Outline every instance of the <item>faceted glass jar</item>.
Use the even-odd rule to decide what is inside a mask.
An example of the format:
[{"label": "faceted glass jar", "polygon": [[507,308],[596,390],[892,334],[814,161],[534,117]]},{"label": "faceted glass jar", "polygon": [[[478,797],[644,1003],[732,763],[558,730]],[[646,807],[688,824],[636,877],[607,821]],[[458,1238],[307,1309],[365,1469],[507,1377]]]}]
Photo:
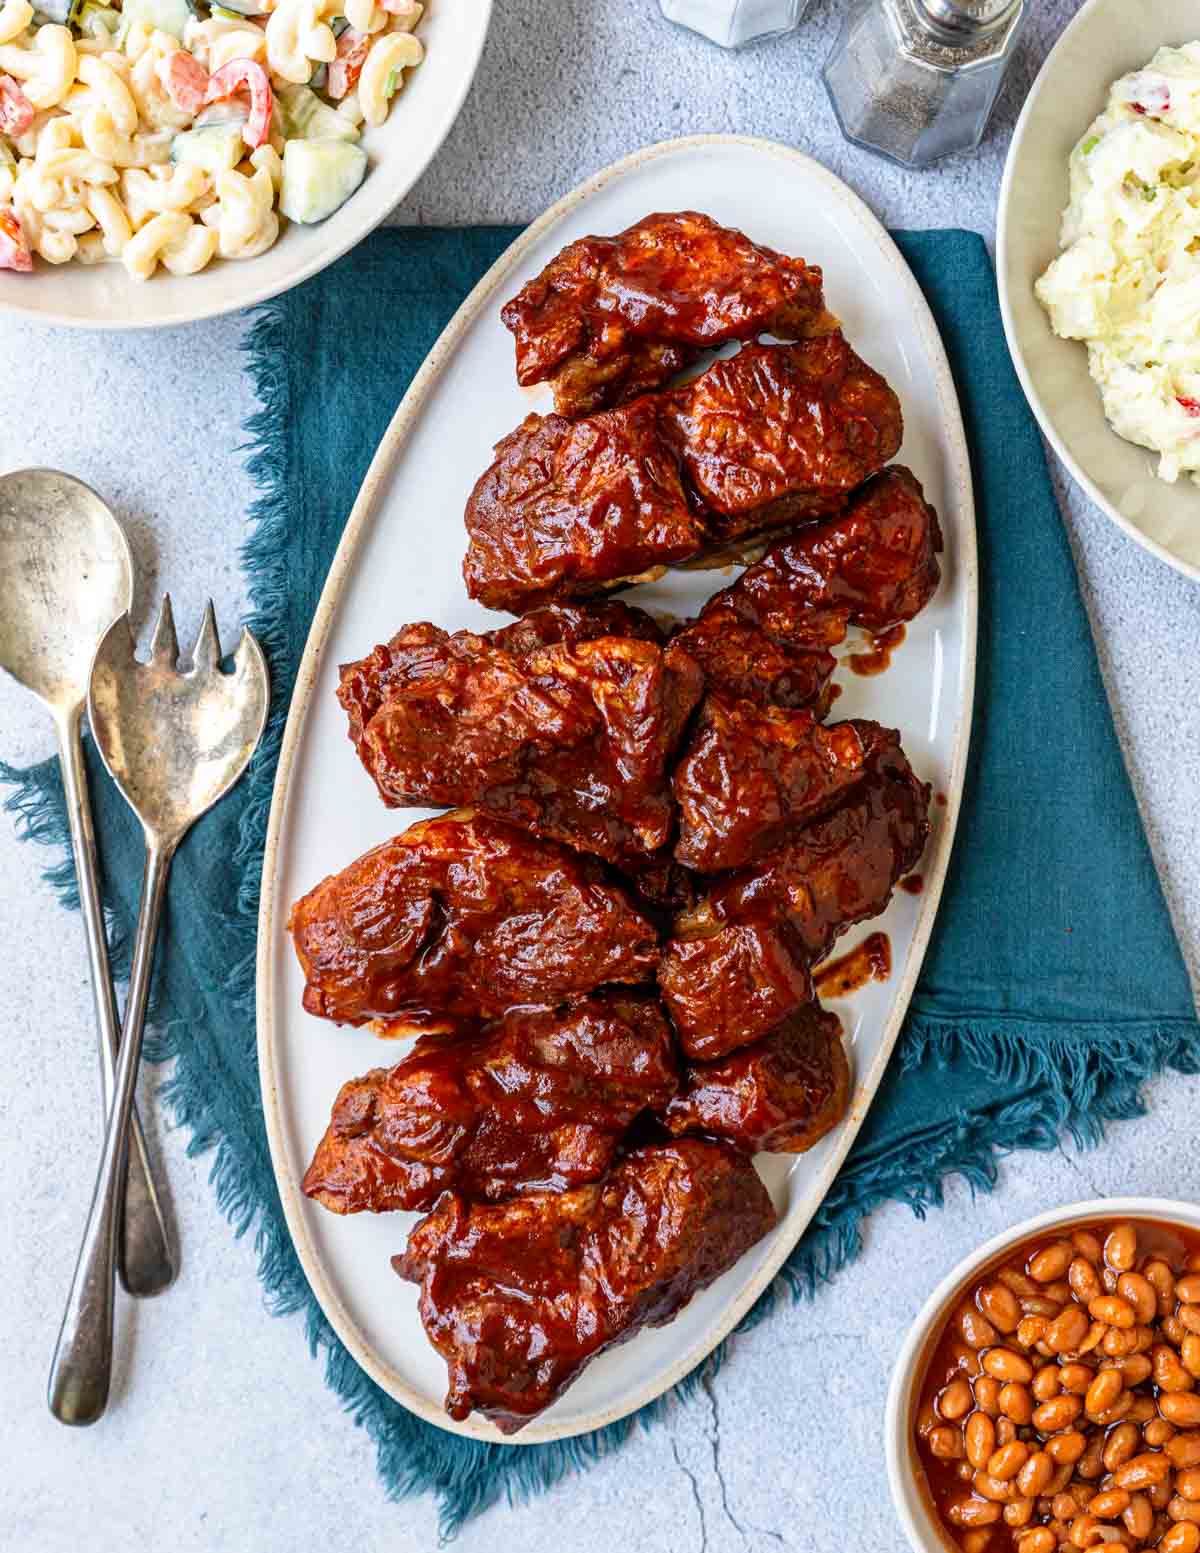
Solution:
[{"label": "faceted glass jar", "polygon": [[724,48],[738,48],[791,32],[798,27],[811,0],[660,0],[661,11],[667,19],[695,31]]},{"label": "faceted glass jar", "polygon": [[1025,8],[1018,3],[998,26],[984,32],[950,29],[932,22],[922,0],[854,0],[822,75],[843,134],[850,140],[908,166],[919,167],[956,152],[974,149],[981,141],[1018,38]]}]

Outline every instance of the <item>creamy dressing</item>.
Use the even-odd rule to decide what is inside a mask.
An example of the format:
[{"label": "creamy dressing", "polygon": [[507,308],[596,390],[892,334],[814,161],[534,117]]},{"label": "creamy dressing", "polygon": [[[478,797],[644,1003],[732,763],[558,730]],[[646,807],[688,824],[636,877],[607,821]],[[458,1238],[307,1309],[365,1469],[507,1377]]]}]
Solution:
[{"label": "creamy dressing", "polygon": [[1106,415],[1118,435],[1160,453],[1159,476],[1173,483],[1181,473],[1200,480],[1200,42],[1160,50],[1145,68],[1118,79],[1112,87],[1107,105],[1070,154],[1070,200],[1062,218],[1061,252],[1035,286],[1057,335],[1087,343],[1090,373],[1100,388]]}]

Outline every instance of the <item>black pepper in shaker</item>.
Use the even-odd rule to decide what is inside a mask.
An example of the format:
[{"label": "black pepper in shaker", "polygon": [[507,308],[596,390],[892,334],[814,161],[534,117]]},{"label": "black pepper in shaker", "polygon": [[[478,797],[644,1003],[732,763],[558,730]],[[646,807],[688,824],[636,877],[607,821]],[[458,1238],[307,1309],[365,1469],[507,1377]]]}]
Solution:
[{"label": "black pepper in shaker", "polygon": [[854,0],[824,71],[824,80],[839,124],[848,139],[908,166],[924,166],[944,156],[976,147],[982,138],[1024,19],[1024,0]]}]

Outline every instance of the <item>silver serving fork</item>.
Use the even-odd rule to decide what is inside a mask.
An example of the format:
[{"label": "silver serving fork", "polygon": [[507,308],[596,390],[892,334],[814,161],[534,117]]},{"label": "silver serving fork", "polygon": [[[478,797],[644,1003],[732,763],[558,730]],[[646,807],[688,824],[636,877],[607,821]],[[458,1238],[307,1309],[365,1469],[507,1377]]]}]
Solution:
[{"label": "silver serving fork", "polygon": [[176,848],[193,823],[235,785],[260,741],[269,709],[269,676],[262,650],[250,632],[244,629],[229,675],[223,672],[212,602],[207,607],[189,672],[177,671],[178,647],[170,601],[166,595],[157,621],[149,663],[138,662],[128,614],[122,615],[103,636],[93,664],[89,693],[89,716],[95,741],[110,775],[143,825],[147,851],[140,909],[112,1104],[91,1208],[51,1369],[48,1392],[49,1408],[63,1423],[88,1424],[100,1417],[107,1403],[112,1360],[115,1251],[123,1164],[139,1064],[153,960],[170,867]]}]

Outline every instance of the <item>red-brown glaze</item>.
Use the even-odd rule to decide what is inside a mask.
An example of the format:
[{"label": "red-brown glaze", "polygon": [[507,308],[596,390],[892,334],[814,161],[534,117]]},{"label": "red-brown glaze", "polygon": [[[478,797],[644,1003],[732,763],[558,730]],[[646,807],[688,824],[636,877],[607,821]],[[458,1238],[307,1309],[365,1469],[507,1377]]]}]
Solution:
[{"label": "red-brown glaze", "polygon": [[304,1192],[335,1213],[430,1209],[443,1189],[453,1188],[469,1198],[495,1200],[524,1191],[561,1191],[600,1178],[611,1165],[620,1137],[641,1111],[665,1106],[679,1086],[671,1031],[655,995],[614,990],[573,1001],[560,1009],[517,1007],[487,1026],[422,1037],[407,1057],[391,1069],[377,1069],[344,1085],[303,1182]]},{"label": "red-brown glaze", "polygon": [[[475,805],[490,814],[615,862],[634,854],[655,852],[669,843],[673,824],[670,784],[671,760],[703,685],[700,669],[681,648],[629,637],[603,636],[515,653],[471,632],[448,633],[424,623],[406,628],[363,662],[344,667],[339,695],[350,716],[350,734],[384,801],[391,805]],[[519,641],[539,627],[520,623],[506,634]]]},{"label": "red-brown glaze", "polygon": [[870,647],[866,651],[850,654],[848,661],[853,672],[864,677],[874,676],[883,673],[890,667],[893,654],[906,638],[906,627],[903,622],[875,633],[870,637]]},{"label": "red-brown glaze", "polygon": [[906,893],[916,896],[923,892],[924,884],[923,876],[917,872],[899,880],[899,888]]},{"label": "red-brown glaze", "polygon": [[575,418],[658,386],[695,359],[700,350],[766,333],[785,339],[834,326],[824,309],[821,270],[751,242],[745,235],[696,212],[651,214],[615,237],[589,236],[568,245],[500,311],[503,323],[515,335],[517,376],[520,385],[552,381],[557,412]]},{"label": "red-brown glaze", "polygon": [[818,995],[831,999],[850,995],[872,980],[883,982],[890,978],[892,966],[890,939],[886,933],[876,932],[869,935],[857,946],[843,955],[822,965],[814,971],[813,979]]},{"label": "red-brown glaze", "polygon": [[404,1016],[418,1027],[441,1015],[492,1018],[518,1003],[552,1004],[610,982],[637,983],[651,979],[659,956],[655,929],[622,889],[609,882],[599,864],[490,817],[464,810],[417,824],[319,884],[293,906],[289,925],[306,981],[303,1005],[309,1013],[349,1025]]},{"label": "red-brown glaze", "polygon": [[706,609],[701,617],[689,623],[672,639],[702,667],[709,688],[733,697],[795,709],[816,703],[828,687],[831,699],[841,691],[827,684],[837,661],[825,648],[811,650],[773,639],[754,624],[740,620],[731,610]]},{"label": "red-brown glaze", "polygon": [[841,1038],[841,1025],[836,1016],[811,1004],[790,1017],[764,1038],[714,1063],[688,1063],[679,1094],[668,1104],[662,1120],[673,1135],[696,1132],[725,1139],[747,1152],[801,1153],[809,1149],[844,1117],[849,1101],[849,1069]]},{"label": "red-brown glaze", "polygon": [[945,808],[948,802],[946,794],[938,792],[935,797],[935,801],[938,807]]},{"label": "red-brown glaze", "polygon": [[690,732],[672,781],[680,813],[675,857],[682,865],[705,874],[737,868],[777,846],[790,830],[833,808],[865,780],[873,761],[887,748],[898,746],[898,733],[862,719],[827,725],[819,722],[811,711],[760,705],[710,692]]},{"label": "red-brown glaze", "polygon": [[897,880],[913,868],[927,841],[929,788],[917,780],[900,749],[886,749],[874,766],[869,779],[839,809],[796,832],[774,853],[715,882],[700,906],[676,920],[675,935],[665,945],[659,971],[660,987],[687,1055],[709,1061],[760,1038],[814,995],[810,967],[826,956],[841,932],[884,911]]},{"label": "red-brown glaze", "polygon": [[421,1286],[420,1312],[427,1336],[448,1366],[447,1413],[459,1421],[477,1409],[506,1433],[514,1433],[556,1399],[593,1357],[645,1327],[665,1324],[776,1224],[772,1203],[748,1158],[724,1144],[690,1138],[631,1152],[604,1181],[559,1194],[523,1196],[499,1205],[471,1205],[458,1193],[448,1192],[411,1233],[404,1253],[391,1259],[398,1275]]}]

